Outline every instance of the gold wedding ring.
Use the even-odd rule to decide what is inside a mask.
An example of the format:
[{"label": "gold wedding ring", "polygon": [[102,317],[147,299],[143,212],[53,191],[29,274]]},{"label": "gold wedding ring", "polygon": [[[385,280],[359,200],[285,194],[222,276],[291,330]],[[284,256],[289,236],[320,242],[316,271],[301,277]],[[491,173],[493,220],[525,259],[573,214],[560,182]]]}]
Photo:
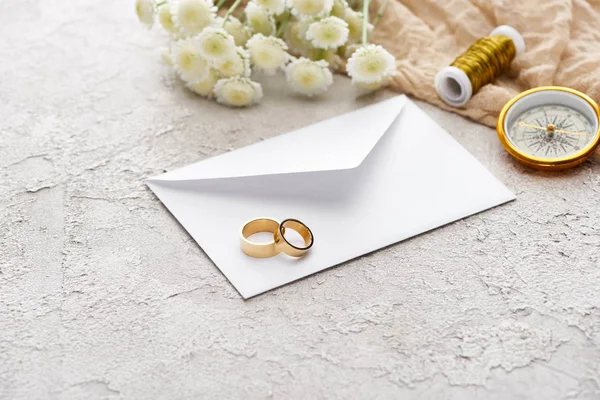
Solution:
[{"label": "gold wedding ring", "polygon": [[[298,220],[294,219],[286,219],[282,223],[270,218],[258,218],[247,222],[242,227],[240,231],[240,246],[242,251],[247,255],[256,258],[269,258],[274,256],[281,252],[293,257],[301,257],[305,255],[312,246],[314,242],[314,238],[312,232],[305,224]],[[290,229],[298,232],[303,239],[305,243],[303,247],[299,247],[292,244],[285,238],[286,229]],[[266,243],[256,243],[249,240],[250,236],[262,232],[273,233],[273,240]]]},{"label": "gold wedding ring", "polygon": [[241,250],[247,255],[256,258],[267,258],[275,256],[279,253],[274,240],[266,243],[256,243],[249,240],[248,238],[256,233],[265,232],[274,234],[280,231],[280,224],[278,221],[268,218],[258,218],[250,221],[243,225],[240,232],[240,242]]},{"label": "gold wedding ring", "polygon": [[[285,219],[277,228],[274,235],[274,240],[276,249],[292,257],[301,257],[305,255],[312,246],[314,242],[314,238],[312,232],[305,224],[298,220],[294,219]],[[285,237],[285,233],[286,229],[291,229],[299,233],[305,242],[303,247],[298,247],[290,243]]]}]

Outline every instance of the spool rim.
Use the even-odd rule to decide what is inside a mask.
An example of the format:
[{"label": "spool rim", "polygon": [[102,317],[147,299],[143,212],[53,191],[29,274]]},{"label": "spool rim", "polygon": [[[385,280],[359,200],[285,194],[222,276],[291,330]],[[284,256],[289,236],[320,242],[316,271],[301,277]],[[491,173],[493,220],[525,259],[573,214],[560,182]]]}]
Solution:
[{"label": "spool rim", "polygon": [[437,73],[434,82],[436,90],[444,102],[455,107],[461,107],[465,105],[472,96],[473,87],[467,75],[461,70],[452,66],[450,66],[443,69]]},{"label": "spool rim", "polygon": [[500,25],[493,30],[489,35],[490,36],[502,35],[510,38],[515,46],[517,55],[523,54],[526,50],[526,45],[523,36],[516,29],[511,26],[507,25]]}]

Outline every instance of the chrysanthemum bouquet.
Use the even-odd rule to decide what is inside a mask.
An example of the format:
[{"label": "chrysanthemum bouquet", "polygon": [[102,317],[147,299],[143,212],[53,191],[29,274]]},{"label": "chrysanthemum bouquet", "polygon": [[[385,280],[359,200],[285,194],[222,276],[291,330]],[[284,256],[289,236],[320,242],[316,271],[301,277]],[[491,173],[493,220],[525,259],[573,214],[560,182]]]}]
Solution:
[{"label": "chrysanthemum bouquet", "polygon": [[395,58],[382,47],[368,42],[370,32],[381,16],[387,4],[385,0],[371,24],[369,20],[369,0],[362,0],[362,4],[353,4],[359,0],[318,0],[249,0],[242,14],[238,8],[243,0],[238,0],[226,5],[227,0],[219,0],[215,6],[211,0],[135,0],[136,13],[140,21],[148,27],[152,27],[157,19],[170,38],[169,46],[162,51],[163,60],[173,68],[188,88],[199,95],[214,99],[221,104],[240,107],[252,105],[260,101],[262,94],[261,84],[251,80],[252,71],[272,75],[283,69],[290,86],[294,91],[309,97],[327,91],[332,83],[332,72],[345,70],[362,93],[375,90],[386,85],[395,72]]}]

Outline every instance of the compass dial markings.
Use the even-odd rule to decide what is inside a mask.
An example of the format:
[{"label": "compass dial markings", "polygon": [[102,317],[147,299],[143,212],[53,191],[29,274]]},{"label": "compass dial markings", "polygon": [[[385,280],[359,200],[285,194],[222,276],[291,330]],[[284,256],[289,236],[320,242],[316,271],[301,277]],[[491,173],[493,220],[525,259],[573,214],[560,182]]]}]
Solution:
[{"label": "compass dial markings", "polygon": [[579,112],[571,108],[559,105],[548,105],[531,108],[517,117],[509,131],[509,138],[514,145],[530,155],[543,158],[561,158],[575,153],[586,146],[592,139],[592,128],[588,120]]}]

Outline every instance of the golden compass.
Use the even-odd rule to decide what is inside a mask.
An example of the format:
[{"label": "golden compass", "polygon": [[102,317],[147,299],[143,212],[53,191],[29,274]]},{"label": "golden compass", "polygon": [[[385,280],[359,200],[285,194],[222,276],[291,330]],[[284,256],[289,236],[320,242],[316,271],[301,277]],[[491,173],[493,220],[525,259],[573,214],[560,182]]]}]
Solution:
[{"label": "golden compass", "polygon": [[600,143],[600,107],[589,97],[573,89],[552,86],[532,89],[521,93],[506,104],[500,114],[497,125],[498,136],[505,149],[517,160],[531,167],[544,170],[560,170],[575,166],[585,161]]}]

